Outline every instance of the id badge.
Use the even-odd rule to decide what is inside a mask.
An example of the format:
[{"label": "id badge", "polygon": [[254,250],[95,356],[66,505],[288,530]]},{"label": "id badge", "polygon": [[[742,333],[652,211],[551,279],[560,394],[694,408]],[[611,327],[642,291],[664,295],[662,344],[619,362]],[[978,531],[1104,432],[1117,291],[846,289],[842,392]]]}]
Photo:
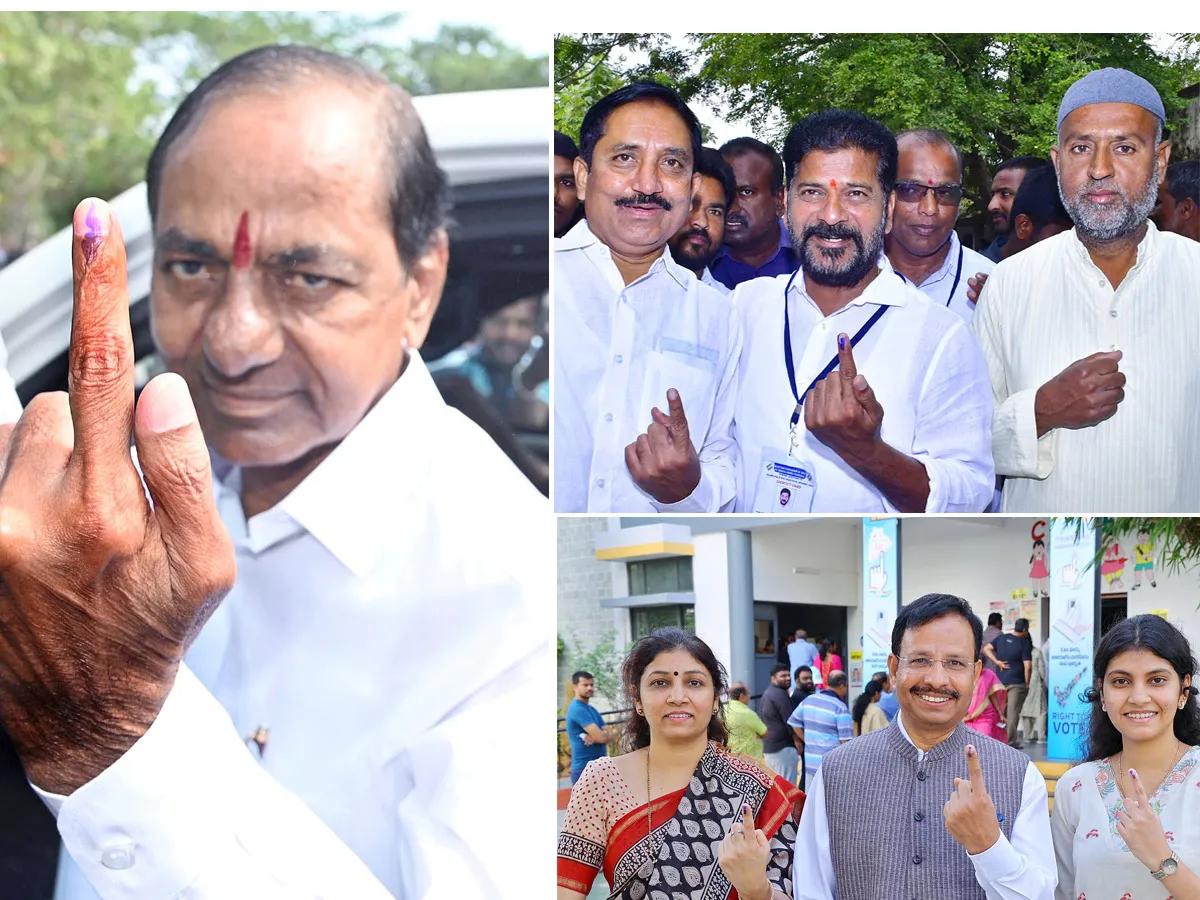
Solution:
[{"label": "id badge", "polygon": [[753,512],[758,513],[811,513],[817,485],[812,463],[798,460],[779,450],[764,447],[757,475]]}]

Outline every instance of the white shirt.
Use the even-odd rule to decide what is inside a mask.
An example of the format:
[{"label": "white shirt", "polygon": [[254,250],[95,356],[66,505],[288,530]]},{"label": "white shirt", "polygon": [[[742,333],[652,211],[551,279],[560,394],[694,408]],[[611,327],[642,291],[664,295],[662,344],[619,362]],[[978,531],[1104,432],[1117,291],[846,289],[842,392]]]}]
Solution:
[{"label": "white shirt", "polygon": [[[179,676],[156,723],[118,762],[62,802],[57,823],[67,848],[104,897],[405,897],[508,897],[523,894],[532,870],[549,881],[553,862],[534,853],[514,866],[512,843],[495,839],[497,822],[536,832],[542,809],[529,798],[545,761],[521,740],[493,738],[543,700],[552,705],[546,674],[552,666],[546,623],[552,621],[553,523],[545,501],[479,428],[444,403],[415,352],[404,374],[330,456],[279,505],[246,521],[241,511],[236,468],[217,487],[217,502],[237,548],[237,584],[197,639]],[[59,881],[58,899],[87,897],[77,873]],[[271,729],[262,757],[243,743],[260,725]],[[122,852],[132,853],[133,865],[112,869],[104,860]]]},{"label": "white shirt", "polygon": [[727,295],[732,294],[732,290],[721,282],[715,279],[712,275],[707,265],[701,274],[700,279],[702,283],[710,286],[717,290],[721,293]]},{"label": "white shirt", "polygon": [[975,304],[968,299],[969,280],[979,274],[990,274],[996,264],[978,252],[963,246],[956,232],[952,230],[949,242],[949,249],[942,266],[926,278],[918,287],[935,303],[945,306],[966,322],[970,322],[975,310]]},{"label": "white shirt", "polygon": [[[737,385],[737,361],[742,343],[737,318],[727,297],[701,283],[693,273],[677,264],[665,247],[646,275],[626,286],[608,248],[591,233],[585,219],[555,243],[554,320],[554,505],[557,512],[628,513],[656,512],[715,512],[733,507],[736,449],[730,430]],[[661,504],[634,484],[625,461],[625,448],[652,424],[651,409],[668,412],[667,390],[678,390],[701,465],[701,480],[690,496],[675,504]]]},{"label": "white shirt", "polygon": [[[931,485],[925,512],[981,512],[989,503],[994,487],[989,428],[992,412],[985,365],[977,343],[961,320],[897,276],[884,255],[880,255],[880,273],[854,301],[827,318],[805,291],[803,273],[796,274],[788,298],[797,392],[802,400],[810,383],[837,353],[837,334],[855,335],[880,306],[891,307],[853,350],[855,362],[885,411],[880,434],[884,442],[925,465]],[[787,451],[791,415],[796,405],[783,357],[784,293],[790,274],[744,282],[733,292],[744,338],[734,429],[741,457],[736,510],[752,513],[756,481],[764,448]],[[883,493],[805,429],[801,413],[796,458],[810,463],[817,483],[812,512],[881,513],[897,511]]]},{"label": "white shirt", "polygon": [[[1200,444],[1200,364],[1200,244],[1174,234],[1161,232],[1149,220],[1136,263],[1115,292],[1072,229],[1043,241],[1000,263],[987,281],[972,324],[987,360],[996,407],[993,429],[993,449],[997,472],[1005,476],[1002,505],[1005,512],[1124,514],[1186,513],[1200,509],[1200,466],[1196,466],[1196,449]],[[1112,417],[1091,428],[1053,430],[1038,439],[1034,410],[1036,390],[1072,363],[1096,352],[1122,350],[1119,368],[1126,375],[1125,396]]]},{"label": "white shirt", "polygon": [[0,338],[0,425],[18,421],[22,413],[22,406],[17,393],[15,384],[7,368],[7,362],[8,354],[2,338]]},{"label": "white shirt", "polygon": [[[1048,811],[1048,794],[1044,779],[1031,760],[1023,781],[1021,807],[1013,824],[1011,844],[1001,830],[996,844],[979,854],[968,856],[975,870],[976,878],[989,900],[1053,900],[1057,878]],[[837,891],[831,853],[822,769],[818,769],[807,792],[807,798],[797,835],[794,855],[793,900],[837,900]],[[897,714],[895,721],[905,739],[912,743],[902,723],[902,714]],[[925,753],[918,748],[918,761],[923,760]]]}]

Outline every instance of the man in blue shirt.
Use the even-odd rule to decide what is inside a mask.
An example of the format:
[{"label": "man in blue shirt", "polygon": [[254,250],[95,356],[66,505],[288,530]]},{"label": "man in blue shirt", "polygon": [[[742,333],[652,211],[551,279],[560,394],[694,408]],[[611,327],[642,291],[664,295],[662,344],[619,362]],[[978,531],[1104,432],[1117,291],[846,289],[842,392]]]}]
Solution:
[{"label": "man in blue shirt", "polygon": [[879,671],[872,676],[872,680],[880,682],[883,687],[883,692],[878,703],[880,709],[884,712],[889,723],[893,721],[899,710],[898,701],[894,692],[895,684],[887,671]]},{"label": "man in blue shirt", "polygon": [[848,679],[844,672],[836,670],[830,673],[827,687],[805,699],[796,709],[787,722],[804,742],[804,766],[807,783],[811,783],[824,755],[849,740],[853,737],[853,724],[851,715],[845,701],[848,691]]},{"label": "man in blue shirt", "polygon": [[571,781],[572,785],[578,780],[588,761],[606,756],[610,735],[605,727],[602,715],[589,704],[595,690],[594,675],[585,671],[576,671],[572,676],[575,697],[568,706],[566,717],[566,729],[571,748]]},{"label": "man in blue shirt", "polygon": [[[797,629],[795,633],[795,640],[786,647],[790,672],[794,672],[799,668],[803,666],[811,667],[818,658],[818,648],[807,639],[807,632],[803,629]],[[814,679],[819,677],[819,670],[813,675]]]}]

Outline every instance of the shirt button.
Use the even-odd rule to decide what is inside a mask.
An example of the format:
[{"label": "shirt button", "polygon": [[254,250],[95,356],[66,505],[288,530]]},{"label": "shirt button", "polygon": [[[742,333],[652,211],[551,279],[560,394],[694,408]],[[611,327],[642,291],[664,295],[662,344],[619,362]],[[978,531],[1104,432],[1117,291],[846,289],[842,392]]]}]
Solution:
[{"label": "shirt button", "polygon": [[919,822],[923,821],[924,817],[923,812],[918,811],[913,815],[914,821]]},{"label": "shirt button", "polygon": [[101,855],[101,862],[107,869],[122,870],[132,867],[134,863],[134,855],[132,850],[128,845],[112,847],[104,850]]},{"label": "shirt button", "polygon": [[620,364],[623,362],[623,355],[617,354],[614,358],[615,363]]},{"label": "shirt button", "polygon": [[927,777],[926,772],[923,770],[917,773],[917,779],[923,782]]},{"label": "shirt button", "polygon": [[1098,286],[1103,287],[1105,286],[1106,282],[1105,278],[1100,278],[1097,283],[1098,283]]},{"label": "shirt button", "polygon": [[1110,310],[1110,316],[1114,318],[1115,318],[1119,315],[1118,314],[1117,310],[1114,309]]},{"label": "shirt button", "polygon": [[602,477],[597,479],[597,487],[602,488],[605,486],[605,479]]},{"label": "shirt button", "polygon": [[913,865],[920,865],[922,862],[922,858],[919,854],[915,854],[912,858]]},{"label": "shirt button", "polygon": [[613,420],[613,415],[610,413],[606,413],[604,418],[606,422],[611,423]]}]

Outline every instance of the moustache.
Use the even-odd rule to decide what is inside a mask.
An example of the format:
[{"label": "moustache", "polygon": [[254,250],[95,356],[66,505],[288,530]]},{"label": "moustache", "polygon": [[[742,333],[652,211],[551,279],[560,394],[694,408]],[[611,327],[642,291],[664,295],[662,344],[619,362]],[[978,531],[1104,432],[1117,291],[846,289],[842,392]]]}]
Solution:
[{"label": "moustache", "polygon": [[683,240],[696,236],[703,237],[708,244],[711,245],[712,239],[707,230],[696,227],[692,227],[683,236]]},{"label": "moustache", "polygon": [[832,225],[825,223],[817,223],[806,227],[802,237],[802,243],[806,243],[811,238],[836,239],[848,239],[853,241],[861,254],[864,247],[861,233],[847,226]]},{"label": "moustache", "polygon": [[613,202],[615,206],[622,207],[628,207],[652,205],[656,205],[669,212],[673,207],[671,203],[666,199],[655,194],[644,194],[639,192],[630,197],[622,197]]},{"label": "moustache", "polygon": [[748,227],[748,218],[743,214],[736,214],[728,215],[726,219],[726,225],[735,225],[743,227]]},{"label": "moustache", "polygon": [[960,693],[956,690],[952,688],[947,690],[938,690],[916,687],[909,690],[912,695],[924,695],[947,698],[951,700],[956,700],[960,699]]}]

